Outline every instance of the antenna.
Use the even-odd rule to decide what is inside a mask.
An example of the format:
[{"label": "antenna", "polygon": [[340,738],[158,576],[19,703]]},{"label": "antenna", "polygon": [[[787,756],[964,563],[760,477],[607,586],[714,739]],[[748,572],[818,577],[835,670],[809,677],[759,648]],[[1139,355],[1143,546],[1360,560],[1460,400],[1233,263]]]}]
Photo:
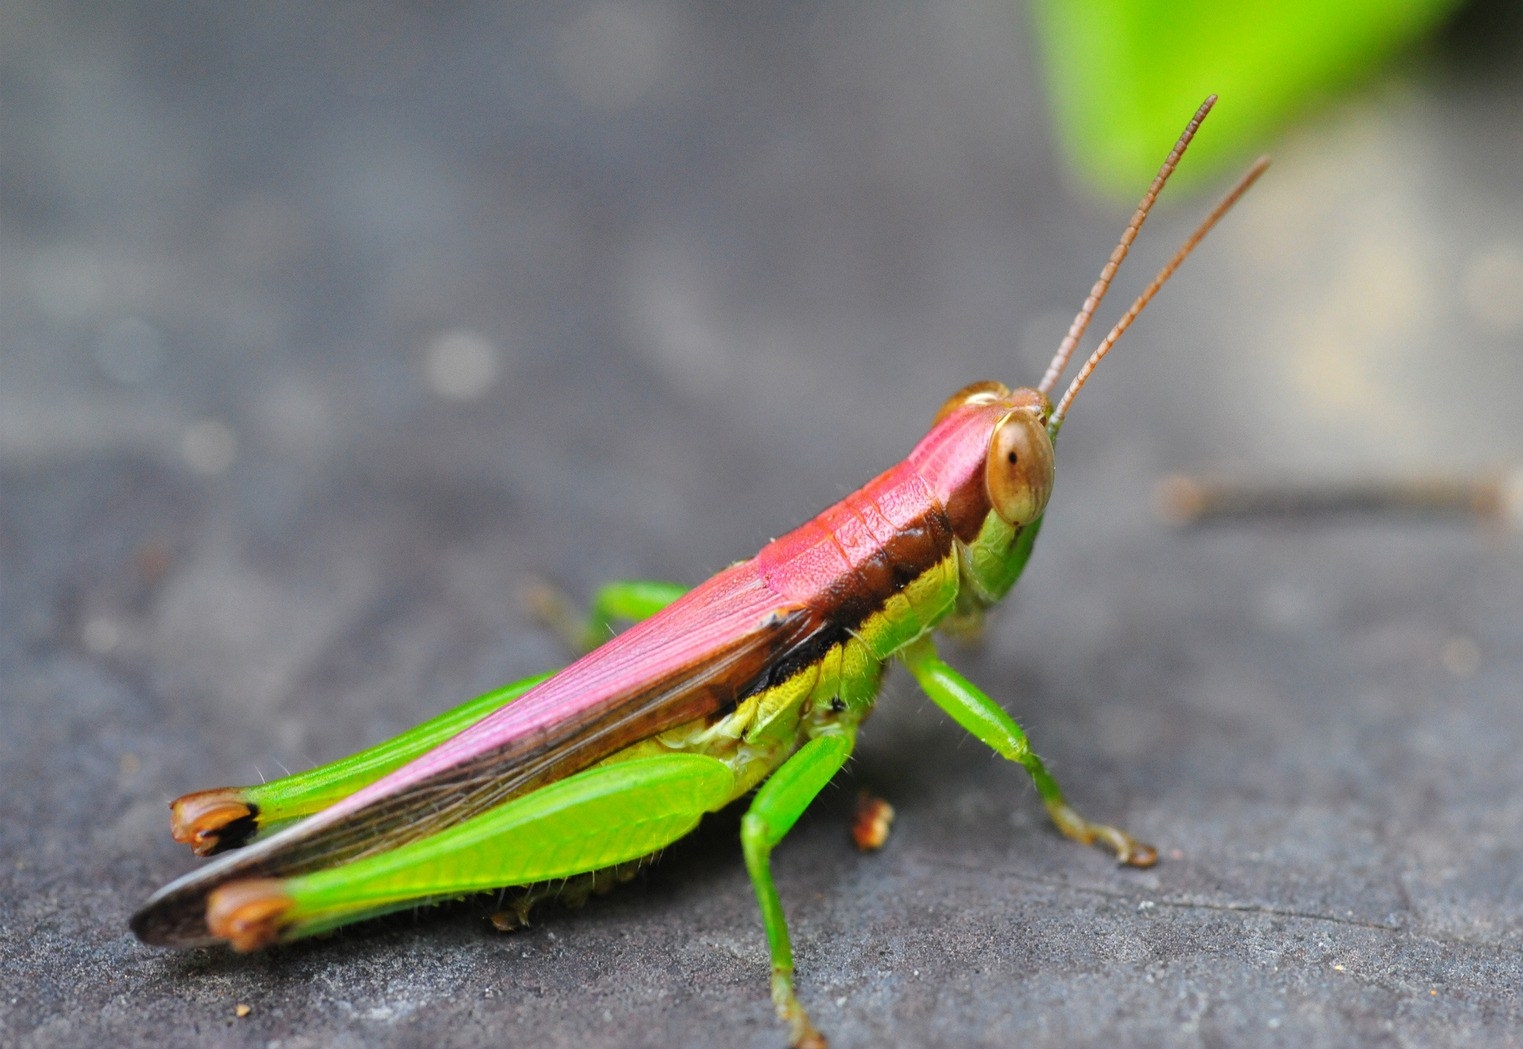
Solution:
[{"label": "antenna", "polygon": [[1263,156],[1258,159],[1221,200],[1134,302],[1080,369],[1047,422],[1049,434],[1055,436],[1072,401],[1100,362],[1119,338],[1198,244],[1269,166],[1269,157]]},{"label": "antenna", "polygon": [[1218,99],[1213,93],[1205,99],[1183,131],[1139,204],[1123,234],[1062,341],[1037,389],[1046,396],[1050,394],[1108,289],[1111,282],[1156,199],[1192,140],[1197,130]]}]

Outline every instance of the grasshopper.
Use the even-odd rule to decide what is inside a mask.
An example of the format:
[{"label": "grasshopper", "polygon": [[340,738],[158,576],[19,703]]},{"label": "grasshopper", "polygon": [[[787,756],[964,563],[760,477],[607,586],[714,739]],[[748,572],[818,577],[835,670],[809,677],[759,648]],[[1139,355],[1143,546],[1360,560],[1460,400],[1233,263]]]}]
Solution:
[{"label": "grasshopper", "polygon": [[223,942],[245,952],[396,910],[506,886],[525,887],[517,918],[541,896],[605,888],[696,827],[701,818],[755,791],[741,824],[741,848],[758,899],[771,959],[772,998],[797,1047],[826,1045],[794,993],[792,947],[770,864],[771,852],[848,759],[890,660],[898,660],[931,699],[972,735],[1026,770],[1057,829],[1075,841],[1104,845],[1125,865],[1149,867],[1157,852],[1118,828],[1088,820],[1072,808],[1017,724],[998,704],[941,658],[931,638],[935,629],[969,630],[1014,586],[1032,550],[1054,482],[1054,440],[1074,397],[1119,337],[1199,241],[1265,169],[1261,159],[1212,211],[1089,357],[1054,407],[1050,395],[1158,194],[1214,102],[1212,95],[1193,116],[1149,188],[1037,387],[1012,390],[997,382],[977,382],[952,395],[908,457],[816,517],[691,590],[660,583],[613,584],[596,598],[585,637],[601,638],[615,619],[634,624],[556,673],[505,686],[377,747],[321,768],[255,787],[223,788],[186,795],[171,803],[173,834],[200,855],[227,854],[161,889],[132,917],[131,928],[147,944],[183,947]]}]

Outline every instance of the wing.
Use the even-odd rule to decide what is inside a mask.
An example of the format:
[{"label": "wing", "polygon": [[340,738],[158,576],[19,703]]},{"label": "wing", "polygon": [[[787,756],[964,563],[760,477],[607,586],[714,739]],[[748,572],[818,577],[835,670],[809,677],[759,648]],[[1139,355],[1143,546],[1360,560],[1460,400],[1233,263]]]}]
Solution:
[{"label": "wing", "polygon": [[657,615],[634,626],[513,702],[426,754],[298,824],[214,862],[158,891],[133,917],[132,929],[145,942],[178,947],[214,942],[205,927],[206,897],[213,889],[234,879],[293,876],[383,852],[458,824],[501,803],[586,768],[633,743],[687,721],[725,713],[750,694],[770,686],[790,656],[830,629],[822,617],[806,606],[784,603],[747,561],[721,572]]}]

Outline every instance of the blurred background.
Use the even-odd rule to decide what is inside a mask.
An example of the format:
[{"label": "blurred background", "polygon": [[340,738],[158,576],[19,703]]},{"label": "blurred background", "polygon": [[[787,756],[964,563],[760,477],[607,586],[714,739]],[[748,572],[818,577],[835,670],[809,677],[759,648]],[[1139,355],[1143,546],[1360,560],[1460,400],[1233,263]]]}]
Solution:
[{"label": "blurred background", "polygon": [[[191,862],[168,842],[165,802],[180,792],[326,761],[565,656],[522,610],[521,584],[545,578],[582,597],[608,578],[704,579],[900,459],[950,392],[977,379],[1035,383],[1156,166],[1205,92],[1223,95],[1095,324],[1103,330],[1256,153],[1276,164],[1108,358],[1068,418],[1053,505],[1033,566],[979,649],[952,657],[1020,717],[1081,806],[1158,843],[1165,861],[1148,873],[1121,871],[1048,832],[1029,788],[897,680],[866,730],[855,767],[777,854],[807,1005],[839,1045],[1151,1044],[1507,1044],[1521,1025],[1523,568],[1515,524],[1393,515],[1172,530],[1152,513],[1153,486],[1168,472],[1339,482],[1422,475],[1485,476],[1523,464],[1523,19],[1515,2],[1346,4],[1336,16],[1287,3],[1208,11],[1177,4],[712,5],[663,0],[555,4],[113,5],[15,1],[0,16],[0,687],[7,731],[0,735],[0,1040],[8,1045],[141,1044],[776,1045],[761,932],[733,833],[723,817],[627,891],[511,938],[484,934],[477,903],[388,921],[259,958],[150,952],[125,932],[130,909]],[[889,797],[902,821],[883,855],[858,858],[841,828],[857,784]]]}]

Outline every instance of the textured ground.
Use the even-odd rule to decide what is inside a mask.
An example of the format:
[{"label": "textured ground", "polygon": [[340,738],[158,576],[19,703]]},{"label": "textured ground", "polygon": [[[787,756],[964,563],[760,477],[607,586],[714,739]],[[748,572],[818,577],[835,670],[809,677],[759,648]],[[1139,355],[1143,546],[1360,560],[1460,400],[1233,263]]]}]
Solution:
[{"label": "textured ground", "polygon": [[[254,957],[152,951],[126,933],[129,910],[192,861],[167,840],[166,798],[331,758],[561,656],[515,598],[526,578],[549,577],[581,596],[609,577],[700,578],[796,523],[904,454],[947,393],[976,378],[1034,382],[1125,216],[1064,184],[1048,133],[1029,41],[1011,5],[968,0],[935,8],[618,2],[508,15],[496,7],[43,4],[5,8],[0,443],[4,626],[0,639],[0,1042],[8,1046],[777,1046],[762,936],[729,816],[715,821],[637,885],[512,937],[489,933],[473,903]],[[980,648],[953,657],[1022,719],[1079,804],[1158,843],[1164,862],[1141,873],[1065,843],[1045,826],[1026,784],[895,678],[850,770],[776,855],[799,955],[800,993],[838,1046],[1505,1045],[1521,1037],[1523,972],[1523,540],[1464,520],[1269,521],[1178,532],[1151,514],[1151,486],[1174,469],[1334,479],[1522,463],[1523,63],[1451,37],[1274,143],[1278,166],[1109,361],[1065,429],[1058,487],[1034,565]],[[844,833],[857,784],[890,797],[901,817],[886,851],[861,858]],[[1135,253],[1139,272],[1157,265],[1208,201],[1171,197]]]}]

